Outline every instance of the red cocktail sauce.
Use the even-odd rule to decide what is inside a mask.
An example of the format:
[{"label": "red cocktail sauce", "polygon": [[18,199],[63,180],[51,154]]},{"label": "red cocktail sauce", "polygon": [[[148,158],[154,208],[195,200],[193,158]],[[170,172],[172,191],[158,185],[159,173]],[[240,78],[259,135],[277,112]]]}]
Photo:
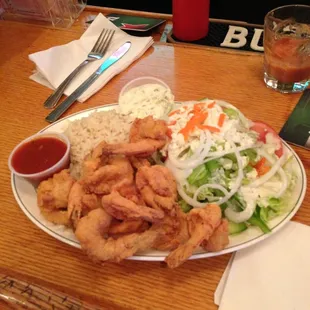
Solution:
[{"label": "red cocktail sauce", "polygon": [[64,142],[59,139],[52,137],[41,137],[43,138],[38,138],[25,143],[18,148],[12,158],[12,165],[16,172],[23,174],[32,174],[40,172],[45,170],[53,166],[63,157],[67,150],[67,146]]}]

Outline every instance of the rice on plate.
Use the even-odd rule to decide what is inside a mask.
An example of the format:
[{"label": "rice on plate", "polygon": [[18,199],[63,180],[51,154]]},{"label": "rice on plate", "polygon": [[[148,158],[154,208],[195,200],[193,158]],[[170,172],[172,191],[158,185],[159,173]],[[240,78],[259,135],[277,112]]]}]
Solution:
[{"label": "rice on plate", "polygon": [[87,154],[99,143],[103,141],[110,143],[128,142],[130,126],[134,120],[133,116],[121,114],[114,110],[94,112],[87,117],[71,122],[65,132],[68,137],[71,144],[71,161],[70,172],[73,177],[77,179],[81,178],[81,166]]}]

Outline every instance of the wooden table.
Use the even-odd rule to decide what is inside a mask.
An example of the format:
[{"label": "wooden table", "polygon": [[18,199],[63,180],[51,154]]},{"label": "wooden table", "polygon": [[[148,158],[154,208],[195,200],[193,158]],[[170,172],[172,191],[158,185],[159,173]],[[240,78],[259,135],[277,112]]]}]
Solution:
[{"label": "wooden table", "polygon": [[[60,290],[84,300],[95,300],[101,309],[214,309],[213,294],[231,255],[230,254],[212,258],[189,261],[174,271],[157,262],[139,262],[126,260],[119,264],[94,265],[81,251],[53,238],[38,228],[26,217],[17,204],[12,194],[10,174],[7,165],[7,159],[13,147],[23,139],[35,133],[48,125],[44,119],[48,112],[42,105],[51,90],[28,79],[35,65],[27,58],[29,54],[79,38],[83,31],[83,27],[79,21],[70,30],[59,30],[6,21],[0,21],[0,99],[1,111],[0,118],[1,128],[0,168],[1,184],[0,199],[1,203],[0,272]],[[232,103],[242,110],[247,117],[257,120],[263,120],[279,131],[300,97],[300,94],[288,95],[281,94],[265,87],[262,77],[262,55],[201,49],[184,46],[155,43],[141,58],[107,84],[104,88],[83,104],[75,104],[66,114],[70,114],[88,108],[115,102],[122,87],[133,78],[145,75],[152,75],[162,79],[169,84],[177,100],[193,100],[205,97],[223,99]],[[293,220],[310,225],[310,198],[308,185],[306,198]],[[303,162],[309,179],[310,173],[309,151],[293,146]]]}]

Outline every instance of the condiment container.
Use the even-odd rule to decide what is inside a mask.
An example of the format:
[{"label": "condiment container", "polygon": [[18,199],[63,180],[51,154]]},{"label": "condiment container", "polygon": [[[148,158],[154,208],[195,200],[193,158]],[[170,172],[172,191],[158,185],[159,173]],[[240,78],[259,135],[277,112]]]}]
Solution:
[{"label": "condiment container", "polygon": [[147,84],[158,84],[166,88],[171,91],[170,87],[163,81],[157,78],[150,76],[144,76],[132,80],[125,85],[121,90],[119,96],[120,99],[123,95],[125,93],[131,89],[137,87]]},{"label": "condiment container", "polygon": [[[66,135],[54,132],[46,132],[33,135],[20,142],[13,150],[10,155],[8,161],[8,165],[11,172],[17,176],[24,178],[36,187],[41,181],[45,180],[64,169],[68,168],[70,163],[70,142]],[[43,169],[39,168],[46,167]]]}]

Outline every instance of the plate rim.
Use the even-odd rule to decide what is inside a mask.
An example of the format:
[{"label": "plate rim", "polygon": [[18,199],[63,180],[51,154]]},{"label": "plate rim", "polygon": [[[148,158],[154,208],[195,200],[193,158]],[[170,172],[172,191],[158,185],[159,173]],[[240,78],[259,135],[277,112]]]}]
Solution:
[{"label": "plate rim", "polygon": [[[262,234],[240,244],[229,247],[217,252],[210,252],[194,253],[188,260],[213,257],[235,252],[244,248],[247,248],[272,236],[284,227],[294,216],[301,207],[305,197],[306,192],[307,176],[303,163],[295,151],[288,143],[281,138],[283,143],[292,153],[300,168],[302,180],[301,190],[295,205],[282,221],[272,228],[271,233],[266,234]],[[32,223],[52,237],[68,245],[81,249],[79,242],[70,239],[54,231],[39,221],[28,209],[24,204],[18,192],[16,184],[16,176],[11,172],[11,186],[14,197],[20,208]],[[39,131],[39,133],[43,132],[54,126],[75,116],[89,112],[100,110],[104,111],[117,106],[117,103],[112,103],[86,109],[69,115],[53,123],[48,125]],[[167,255],[147,256],[142,254],[131,256],[126,258],[127,260],[146,261],[164,261]],[[164,251],[161,253],[169,253],[169,251]]]}]

